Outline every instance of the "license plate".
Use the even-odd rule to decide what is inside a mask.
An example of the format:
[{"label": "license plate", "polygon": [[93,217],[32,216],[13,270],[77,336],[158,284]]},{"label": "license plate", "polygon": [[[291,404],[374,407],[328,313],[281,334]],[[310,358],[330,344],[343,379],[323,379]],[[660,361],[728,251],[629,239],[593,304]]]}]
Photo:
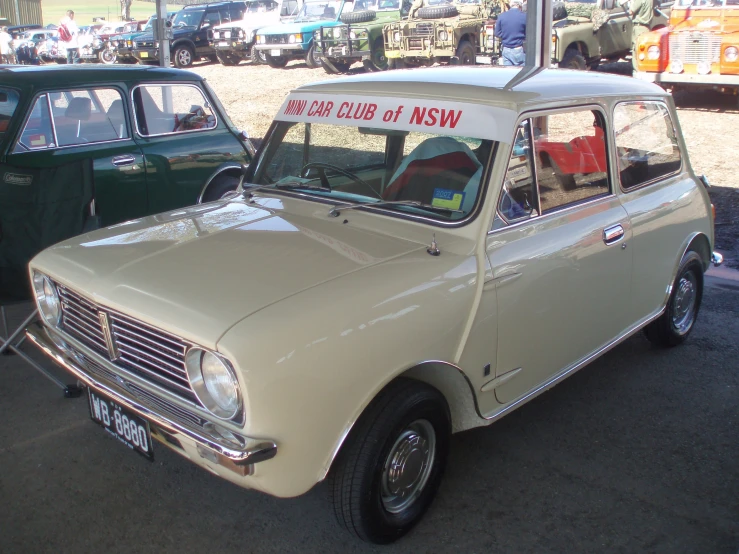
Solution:
[{"label": "license plate", "polygon": [[130,448],[136,451],[149,459],[153,459],[153,452],[150,429],[148,422],[112,401],[100,396],[88,389],[91,419],[101,425],[107,432]]},{"label": "license plate", "polygon": [[271,50],[270,51],[270,55],[273,56],[281,56],[281,50],[279,49],[273,49]]},{"label": "license plate", "polygon": [[228,46],[228,42],[224,41],[221,41],[217,44],[222,47],[226,47]]},{"label": "license plate", "polygon": [[479,64],[491,64],[491,57],[489,56],[476,56],[476,63]]},{"label": "license plate", "polygon": [[141,58],[145,58],[149,57],[149,54],[146,52],[141,52],[140,55]]}]

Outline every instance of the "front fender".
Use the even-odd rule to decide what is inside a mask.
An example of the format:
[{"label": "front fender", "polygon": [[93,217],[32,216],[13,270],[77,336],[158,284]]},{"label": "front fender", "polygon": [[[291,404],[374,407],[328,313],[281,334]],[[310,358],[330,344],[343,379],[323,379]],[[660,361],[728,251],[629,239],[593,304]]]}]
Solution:
[{"label": "front fender", "polygon": [[[237,368],[245,401],[245,429],[260,436],[268,436],[278,443],[279,455],[255,468],[253,479],[260,481],[257,488],[278,496],[294,496],[304,493],[323,478],[342,442],[359,416],[375,395],[392,379],[425,360],[453,361],[475,298],[477,271],[475,256],[445,253],[438,257],[429,256],[424,249],[396,259],[357,271],[289,297],[243,320],[227,332],[218,344],[218,348]],[[259,290],[245,290],[239,294],[259,294]]]}]

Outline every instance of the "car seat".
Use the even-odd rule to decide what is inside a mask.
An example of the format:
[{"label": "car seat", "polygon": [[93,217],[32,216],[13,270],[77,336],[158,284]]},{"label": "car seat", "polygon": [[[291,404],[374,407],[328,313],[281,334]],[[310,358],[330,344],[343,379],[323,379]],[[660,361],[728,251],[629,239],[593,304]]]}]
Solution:
[{"label": "car seat", "polygon": [[67,125],[61,126],[57,129],[59,144],[61,146],[72,145],[87,141],[81,140],[81,127],[82,121],[86,121],[90,119],[92,104],[90,97],[74,97],[69,102],[64,115],[65,119],[77,121],[76,132]]},{"label": "car seat", "polygon": [[126,132],[125,115],[122,99],[116,99],[111,104],[107,111],[107,117],[111,124],[115,130],[117,138],[124,138]]},{"label": "car seat", "polygon": [[429,204],[433,201],[435,189],[461,191],[465,193],[461,209],[468,213],[474,204],[481,180],[483,166],[477,159],[472,150],[465,144],[451,137],[441,136],[427,139],[420,143],[402,162],[390,180],[382,195],[384,200],[415,200]]}]

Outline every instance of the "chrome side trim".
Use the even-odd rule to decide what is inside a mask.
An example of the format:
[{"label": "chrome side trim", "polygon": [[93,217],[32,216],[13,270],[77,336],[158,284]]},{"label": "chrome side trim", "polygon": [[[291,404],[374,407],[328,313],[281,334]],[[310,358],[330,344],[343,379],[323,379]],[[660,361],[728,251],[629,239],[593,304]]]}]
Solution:
[{"label": "chrome side trim", "polygon": [[131,398],[126,397],[100,381],[95,379],[82,369],[71,351],[64,351],[50,336],[50,330],[41,324],[35,323],[27,328],[26,336],[48,356],[90,388],[108,397],[176,437],[180,435],[194,442],[198,445],[223,456],[240,466],[255,464],[273,458],[277,453],[277,445],[274,441],[246,437],[242,437],[246,446],[242,448],[233,448],[233,441],[221,441],[202,432],[166,418]]}]

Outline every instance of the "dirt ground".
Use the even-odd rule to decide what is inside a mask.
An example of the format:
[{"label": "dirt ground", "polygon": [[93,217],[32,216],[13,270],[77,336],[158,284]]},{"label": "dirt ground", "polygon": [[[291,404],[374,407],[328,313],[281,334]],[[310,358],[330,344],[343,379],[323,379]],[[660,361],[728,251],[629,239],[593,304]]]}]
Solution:
[{"label": "dirt ground", "polygon": [[[691,162],[697,175],[706,174],[712,185],[710,193],[716,208],[716,248],[724,253],[728,265],[739,268],[739,183],[734,155],[739,133],[739,103],[737,97],[708,92],[679,93],[675,97],[678,108],[679,119],[688,148]],[[207,78],[236,125],[255,137],[262,137],[286,95],[291,89],[306,83],[337,78],[320,69],[308,69],[304,62],[293,61],[283,70],[242,62],[238,67],[225,67],[218,64],[206,63],[196,64],[192,70]],[[623,62],[604,67],[607,71],[622,72]],[[362,66],[356,63],[351,72],[363,72]]]}]

